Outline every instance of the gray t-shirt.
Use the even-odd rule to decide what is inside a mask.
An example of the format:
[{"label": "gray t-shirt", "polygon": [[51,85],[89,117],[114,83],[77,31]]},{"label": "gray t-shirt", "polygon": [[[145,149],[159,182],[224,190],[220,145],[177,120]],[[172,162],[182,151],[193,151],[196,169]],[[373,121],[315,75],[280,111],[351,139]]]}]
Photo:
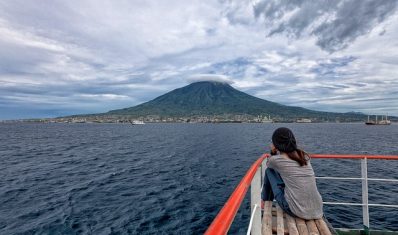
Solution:
[{"label": "gray t-shirt", "polygon": [[323,215],[323,204],[322,199],[317,189],[314,171],[309,160],[307,166],[301,166],[295,161],[279,155],[269,157],[267,165],[278,172],[281,176],[285,184],[285,197],[291,211],[297,216],[304,219],[320,219]]}]

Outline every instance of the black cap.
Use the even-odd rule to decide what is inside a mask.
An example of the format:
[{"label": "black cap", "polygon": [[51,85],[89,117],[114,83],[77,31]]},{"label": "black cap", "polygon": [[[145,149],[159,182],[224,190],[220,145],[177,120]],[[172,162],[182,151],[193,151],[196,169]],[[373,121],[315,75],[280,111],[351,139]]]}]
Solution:
[{"label": "black cap", "polygon": [[272,136],[272,141],[274,145],[278,150],[282,152],[289,153],[294,151],[297,150],[296,140],[292,131],[286,127],[282,127],[275,130]]}]

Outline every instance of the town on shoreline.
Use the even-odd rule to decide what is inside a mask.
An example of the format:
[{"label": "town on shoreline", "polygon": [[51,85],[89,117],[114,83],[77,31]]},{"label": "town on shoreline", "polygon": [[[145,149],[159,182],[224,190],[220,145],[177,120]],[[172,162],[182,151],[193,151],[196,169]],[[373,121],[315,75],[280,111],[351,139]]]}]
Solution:
[{"label": "town on shoreline", "polygon": [[242,115],[214,115],[182,117],[163,117],[155,115],[150,115],[143,117],[134,117],[126,115],[97,115],[77,116],[73,116],[53,118],[37,118],[13,120],[4,120],[0,122],[5,123],[130,123],[132,124],[136,122],[149,123],[354,123],[363,122],[366,120],[350,119],[341,119],[337,118],[333,119],[317,118],[290,118],[276,117],[272,118],[268,115],[262,115],[254,116],[253,115]]}]

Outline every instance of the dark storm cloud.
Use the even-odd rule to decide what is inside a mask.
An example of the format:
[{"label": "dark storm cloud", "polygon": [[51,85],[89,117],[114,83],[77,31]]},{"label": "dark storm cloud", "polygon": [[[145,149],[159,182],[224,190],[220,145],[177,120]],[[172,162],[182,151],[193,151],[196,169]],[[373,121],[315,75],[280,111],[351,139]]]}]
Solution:
[{"label": "dark storm cloud", "polygon": [[334,1],[326,0],[309,1],[297,0],[262,0],[254,6],[254,13],[257,18],[264,17],[266,25],[270,27],[268,35],[271,36],[275,34],[286,34],[290,36],[298,38],[305,34],[314,35],[317,39],[316,44],[325,51],[332,52],[340,50],[345,48],[358,37],[367,33],[377,25],[382,22],[397,10],[398,1],[394,0],[386,0],[382,1],[378,0],[338,0]]}]

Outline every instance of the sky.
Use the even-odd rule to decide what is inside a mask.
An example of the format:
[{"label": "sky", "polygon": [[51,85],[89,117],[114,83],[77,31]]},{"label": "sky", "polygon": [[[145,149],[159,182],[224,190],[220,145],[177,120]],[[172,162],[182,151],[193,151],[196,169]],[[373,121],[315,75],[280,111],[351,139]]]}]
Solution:
[{"label": "sky", "polygon": [[321,111],[344,112],[354,111],[369,114],[385,114],[398,116],[398,0],[251,0],[221,1],[177,0],[160,1],[88,0],[43,0],[39,1],[5,0],[0,2],[0,119],[13,119],[47,117],[103,112],[115,109],[129,107],[148,101],[169,91],[199,80],[220,80],[229,82],[235,88],[257,97],[287,105],[298,106]]}]

